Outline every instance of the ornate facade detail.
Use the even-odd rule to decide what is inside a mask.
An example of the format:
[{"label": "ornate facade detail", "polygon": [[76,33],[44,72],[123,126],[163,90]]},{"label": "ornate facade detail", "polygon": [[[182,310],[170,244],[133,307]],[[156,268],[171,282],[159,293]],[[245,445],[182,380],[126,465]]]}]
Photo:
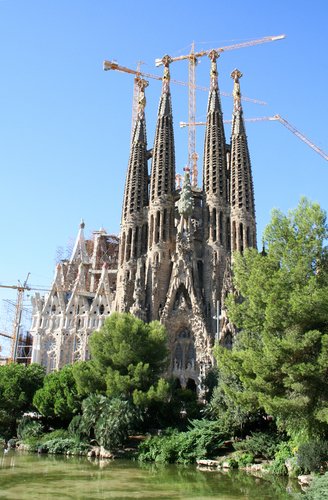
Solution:
[{"label": "ornate facade detail", "polygon": [[61,261],[57,266],[55,277],[49,295],[44,300],[38,292],[32,299],[33,309],[33,316],[31,332],[33,336],[33,343],[32,362],[38,362],[45,366],[49,372],[61,368],[66,364],[88,359],[90,355],[88,345],[88,340],[92,332],[101,327],[106,316],[113,311],[116,288],[119,241],[117,237],[109,234],[104,230],[94,232],[92,240],[84,240],[84,223],[81,223],[78,235],[70,260]]},{"label": "ornate facade detail", "polygon": [[[159,320],[166,326],[170,352],[168,375],[175,377],[181,386],[195,389],[201,396],[205,374],[214,364],[212,349],[216,339],[228,348],[233,341],[235,330],[228,320],[224,303],[227,294],[232,291],[231,263],[233,250],[242,251],[248,247],[256,247],[255,209],[251,167],[241,105],[240,81],[241,73],[236,69],[232,74],[234,81],[234,103],[231,142],[226,145],[219,91],[217,65],[218,53],[213,50],[209,55],[211,63],[203,164],[203,189],[191,186],[189,172],[186,168],[182,189],[175,189],[175,153],[169,65],[171,61],[168,56],[163,58],[164,72],[153,147],[150,156],[147,146],[145,111],[147,82],[139,79],[139,105],[128,164],[122,210],[120,241],[103,230],[94,233],[92,240],[85,240],[83,221],[70,260],[58,264],[50,295],[44,300],[38,294],[33,298],[34,311],[32,331],[34,338],[33,359],[47,366],[48,371],[61,368],[64,364],[89,358],[88,341],[91,333],[102,325],[104,320],[112,311],[129,312],[145,321]],[[151,155],[152,161],[149,175],[147,162]]]}]

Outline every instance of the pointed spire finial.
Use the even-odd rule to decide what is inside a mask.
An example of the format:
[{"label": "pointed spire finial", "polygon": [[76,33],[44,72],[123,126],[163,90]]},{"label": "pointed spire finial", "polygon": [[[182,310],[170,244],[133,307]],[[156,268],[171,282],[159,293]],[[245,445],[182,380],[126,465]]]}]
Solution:
[{"label": "pointed spire finial", "polygon": [[162,59],[162,62],[164,66],[164,73],[162,78],[163,86],[163,93],[167,93],[169,92],[170,74],[169,66],[172,61],[172,58],[168,55],[164,55]]},{"label": "pointed spire finial", "polygon": [[149,82],[145,80],[138,77],[135,80],[139,88],[138,105],[138,115],[140,119],[144,118],[144,112],[146,104],[145,89],[148,85],[149,87]]},{"label": "pointed spire finial", "polygon": [[217,89],[218,89],[218,79],[217,62],[217,58],[218,60],[220,54],[215,50],[214,49],[209,52],[208,57],[209,57],[211,61],[210,80],[210,90]]},{"label": "pointed spire finial", "polygon": [[82,217],[80,223],[80,228],[83,229],[84,229],[85,225],[85,223]]},{"label": "pointed spire finial", "polygon": [[240,111],[241,109],[241,98],[240,85],[239,80],[243,75],[238,69],[234,69],[231,74],[231,77],[234,81],[233,97],[234,99],[234,111]]}]

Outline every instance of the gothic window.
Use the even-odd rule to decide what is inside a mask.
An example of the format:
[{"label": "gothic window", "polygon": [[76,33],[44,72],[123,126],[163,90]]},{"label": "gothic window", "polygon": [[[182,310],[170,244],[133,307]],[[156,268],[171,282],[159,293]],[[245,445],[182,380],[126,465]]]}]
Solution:
[{"label": "gothic window", "polygon": [[129,228],[127,240],[126,253],[126,259],[127,261],[130,260],[131,256],[131,250],[132,232],[132,228]]},{"label": "gothic window", "polygon": [[186,364],[185,368],[189,369],[193,369],[195,365],[196,354],[195,351],[194,345],[193,343],[189,343],[189,344],[186,351]]},{"label": "gothic window", "polygon": [[250,248],[251,246],[250,230],[250,229],[248,226],[246,232],[247,247]]},{"label": "gothic window", "polygon": [[237,237],[236,230],[236,225],[235,221],[233,221],[232,226],[232,247],[233,251],[236,251],[237,249],[237,243],[236,241]]},{"label": "gothic window", "polygon": [[214,208],[212,212],[212,237],[213,241],[216,241],[217,237],[217,231],[216,214],[216,209]]},{"label": "gothic window", "polygon": [[239,228],[239,240],[240,246],[240,250],[242,253],[244,249],[243,234],[243,225],[244,224],[240,223]]},{"label": "gothic window", "polygon": [[222,211],[220,211],[219,216],[219,237],[220,243],[222,246],[223,242],[223,216]]},{"label": "gothic window", "polygon": [[167,237],[167,210],[165,207],[163,214],[163,241],[166,241]]},{"label": "gothic window", "polygon": [[231,232],[230,223],[230,219],[228,216],[226,223],[226,245],[227,251],[231,252]]},{"label": "gothic window", "polygon": [[179,370],[183,368],[183,351],[180,343],[177,343],[174,354],[174,368]]},{"label": "gothic window", "polygon": [[140,255],[138,255],[139,233],[139,229],[140,228],[136,227],[134,237],[133,257],[136,258]]},{"label": "gothic window", "polygon": [[161,212],[157,211],[156,216],[155,231],[155,243],[157,243],[159,242],[160,228],[160,213]]},{"label": "gothic window", "polygon": [[191,301],[188,293],[184,285],[180,285],[176,293],[174,304],[173,306],[173,310],[182,310],[191,309]]},{"label": "gothic window", "polygon": [[153,248],[152,247],[153,239],[154,223],[154,219],[153,215],[151,215],[150,222],[149,239],[149,249]]},{"label": "gothic window", "polygon": [[101,304],[99,308],[99,311],[100,315],[104,314],[104,311],[105,309],[103,304]]}]

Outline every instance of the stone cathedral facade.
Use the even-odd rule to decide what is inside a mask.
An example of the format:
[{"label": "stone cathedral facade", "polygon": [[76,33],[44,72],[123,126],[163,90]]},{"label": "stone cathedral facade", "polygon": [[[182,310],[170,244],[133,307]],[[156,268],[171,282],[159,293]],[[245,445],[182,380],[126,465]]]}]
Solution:
[{"label": "stone cathedral facade", "polygon": [[[204,150],[202,187],[191,187],[190,174],[186,168],[182,189],[176,186],[174,131],[170,88],[169,57],[163,57],[164,74],[153,147],[150,151],[147,142],[145,111],[145,89],[147,82],[139,80],[140,93],[138,114],[133,134],[122,208],[120,240],[102,230],[95,232],[92,240],[85,241],[82,222],[71,259],[58,264],[51,292],[45,300],[38,295],[33,298],[34,309],[32,331],[34,342],[32,361],[43,363],[50,371],[77,360],[89,359],[88,337],[101,326],[106,316],[114,311],[129,312],[145,321],[159,320],[167,327],[170,355],[169,374],[179,380],[181,386],[201,391],[203,378],[214,362],[212,351],[215,340],[231,346],[233,331],[224,310],[224,298],[231,289],[231,257],[233,252],[256,246],[256,225],[252,174],[243,114],[239,80],[242,74],[236,69],[231,75],[234,81],[234,103],[230,143],[226,143],[220,99],[216,59],[219,55],[213,50],[210,54],[211,63],[210,82]],[[147,163],[151,158],[150,173]],[[220,309],[220,321],[216,321]]]}]

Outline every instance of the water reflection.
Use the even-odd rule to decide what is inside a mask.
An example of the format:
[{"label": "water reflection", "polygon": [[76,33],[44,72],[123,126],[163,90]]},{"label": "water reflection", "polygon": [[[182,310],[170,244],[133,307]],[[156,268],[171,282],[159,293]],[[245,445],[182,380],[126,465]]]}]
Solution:
[{"label": "water reflection", "polygon": [[11,500],[41,499],[45,500],[54,498],[69,499],[130,499],[134,498],[151,499],[248,499],[260,499],[275,500],[291,498],[286,492],[287,481],[269,478],[261,479],[236,471],[221,473],[210,471],[200,471],[191,466],[168,466],[153,464],[140,465],[136,462],[119,460],[95,462],[84,458],[22,454],[17,452],[11,452],[0,457],[0,497]]}]

